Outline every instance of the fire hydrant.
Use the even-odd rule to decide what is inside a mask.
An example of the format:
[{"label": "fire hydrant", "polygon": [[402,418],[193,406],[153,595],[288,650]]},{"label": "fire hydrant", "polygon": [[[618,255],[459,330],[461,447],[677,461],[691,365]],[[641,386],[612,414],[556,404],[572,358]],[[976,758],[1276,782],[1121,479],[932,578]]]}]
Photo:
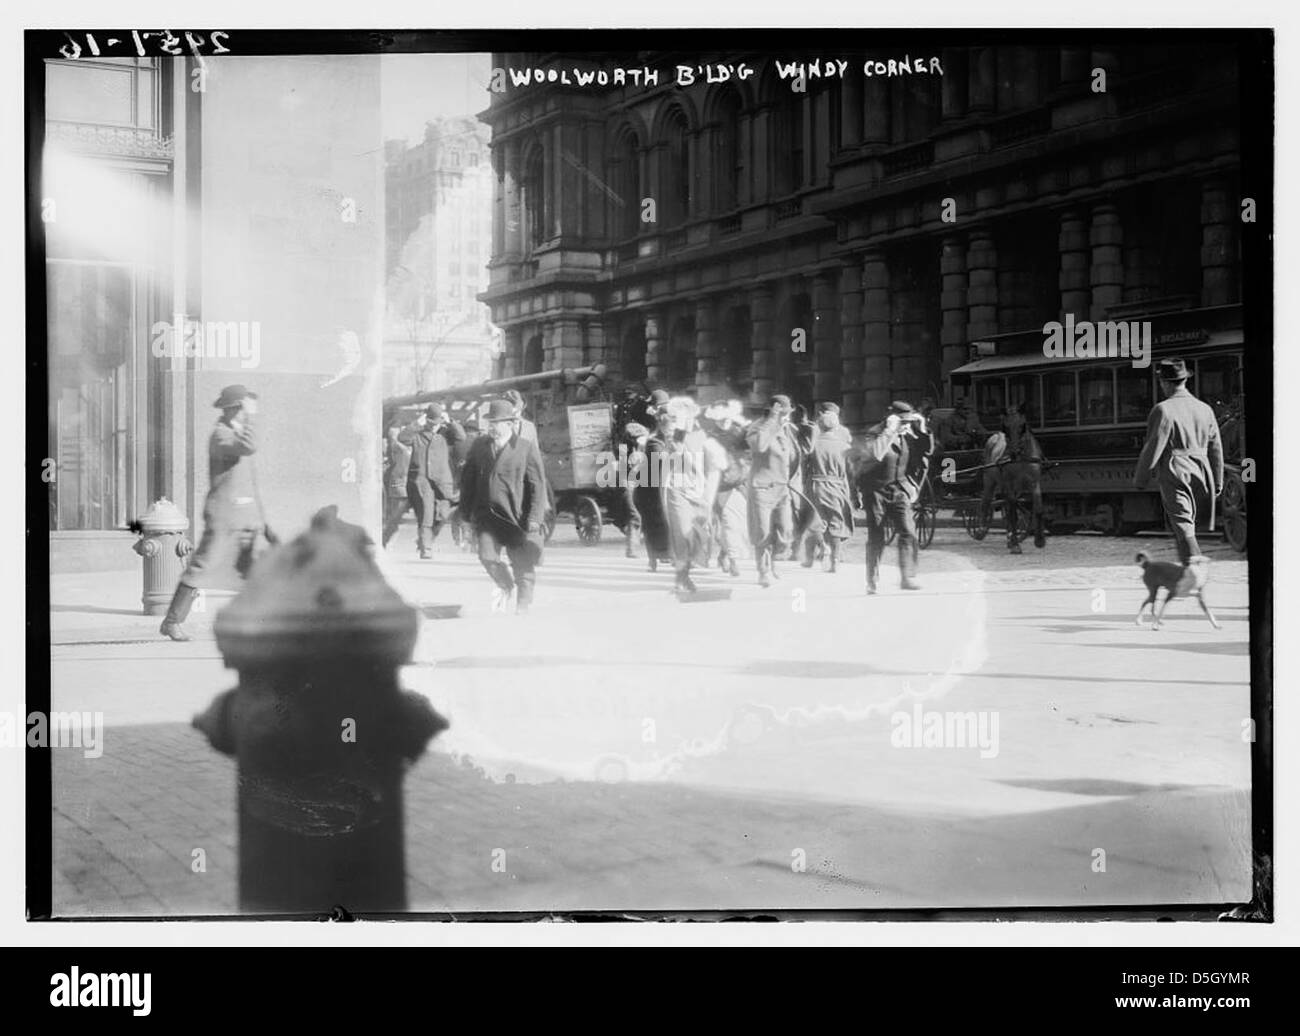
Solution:
[{"label": "fire hydrant", "polygon": [[385,581],[370,555],[364,531],[321,513],[308,532],[262,557],[239,595],[217,615],[214,632],[226,666],[238,670],[239,686],[218,696],[193,722],[216,749],[238,760],[239,906],[247,912],[331,914],[398,911],[406,908],[402,781],[406,769],[448,723],[421,696],[399,688],[397,668],[410,662],[418,630],[419,615]]},{"label": "fire hydrant", "polygon": [[164,497],[157,500],[146,512],[129,527],[140,536],[131,548],[143,558],[143,584],[142,603],[145,615],[156,615],[165,613],[193,548],[185,534],[190,522],[174,503]]}]

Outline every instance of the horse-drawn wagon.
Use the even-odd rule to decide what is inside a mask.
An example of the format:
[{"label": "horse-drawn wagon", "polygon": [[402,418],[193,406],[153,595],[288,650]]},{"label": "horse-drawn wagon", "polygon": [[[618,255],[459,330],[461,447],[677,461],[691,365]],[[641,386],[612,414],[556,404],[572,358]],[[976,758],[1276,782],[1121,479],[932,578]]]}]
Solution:
[{"label": "horse-drawn wagon", "polygon": [[385,399],[385,412],[437,401],[447,407],[450,418],[464,423],[484,409],[487,401],[515,390],[524,400],[523,418],[534,426],[547,480],[548,500],[545,536],[550,539],[561,515],[571,516],[579,541],[585,545],[598,544],[605,526],[611,524],[624,531],[629,517],[626,495],[619,479],[605,479],[601,467],[616,460],[612,403],[604,397],[604,367],[600,365],[571,369],[561,369]]}]

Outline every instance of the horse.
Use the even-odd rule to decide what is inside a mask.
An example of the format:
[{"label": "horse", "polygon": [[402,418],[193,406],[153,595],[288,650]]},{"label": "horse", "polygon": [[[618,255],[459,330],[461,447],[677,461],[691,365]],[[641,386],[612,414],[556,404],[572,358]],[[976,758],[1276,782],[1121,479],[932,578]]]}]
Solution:
[{"label": "horse", "polygon": [[1021,554],[1018,520],[1019,497],[1027,493],[1031,496],[1034,527],[1034,546],[1041,549],[1045,546],[1044,522],[1041,487],[1041,477],[1044,455],[1021,413],[1010,411],[1005,418],[1002,431],[994,432],[985,443],[983,457],[983,491],[980,507],[981,522],[986,526],[991,523],[993,496],[1000,492],[1004,499],[1008,550],[1014,554]]}]

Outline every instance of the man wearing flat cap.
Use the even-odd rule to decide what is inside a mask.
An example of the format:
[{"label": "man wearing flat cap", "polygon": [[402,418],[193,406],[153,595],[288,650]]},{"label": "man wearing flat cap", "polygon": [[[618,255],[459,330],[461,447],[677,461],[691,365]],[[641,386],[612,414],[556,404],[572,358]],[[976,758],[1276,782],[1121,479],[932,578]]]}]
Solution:
[{"label": "man wearing flat cap", "polygon": [[892,520],[897,532],[902,589],[920,589],[916,579],[918,548],[913,507],[927,474],[930,457],[934,447],[933,438],[921,414],[904,401],[893,401],[885,420],[869,429],[866,434],[866,460],[860,474],[860,488],[868,523],[868,541],[866,558],[868,595],[877,593],[879,566],[884,549],[886,520]]},{"label": "man wearing flat cap", "polygon": [[408,497],[417,517],[417,546],[421,560],[431,557],[432,545],[448,517],[457,496],[451,458],[451,444],[464,438],[464,431],[450,422],[441,403],[434,402],[398,435],[398,440],[412,449],[407,476]]},{"label": "man wearing flat cap", "polygon": [[[546,487],[538,443],[524,438],[518,430],[516,409],[508,399],[495,399],[490,402],[487,417],[488,434],[476,438],[461,474],[460,497],[461,517],[472,524],[480,560],[496,587],[492,606],[494,611],[507,611],[513,598],[515,613],[526,614],[532,602],[535,583],[535,569],[541,558],[546,501]],[[510,565],[500,560],[504,549]]]},{"label": "man wearing flat cap", "polygon": [[746,431],[746,440],[751,452],[748,500],[750,536],[757,563],[759,585],[769,587],[775,575],[774,561],[789,549],[794,534],[791,483],[798,471],[800,453],[795,431],[790,420],[793,408],[789,396],[780,394],[773,396],[767,416],[749,425]]},{"label": "man wearing flat cap", "polygon": [[1134,484],[1137,489],[1148,489],[1153,480],[1159,490],[1168,526],[1173,535],[1179,560],[1184,566],[1207,563],[1196,540],[1197,521],[1204,520],[1211,529],[1215,519],[1215,501],[1224,486],[1224,464],[1218,423],[1211,407],[1194,396],[1185,386],[1190,374],[1182,359],[1172,358],[1158,362],[1156,374],[1165,398],[1152,409],[1148,420],[1146,440],[1136,466]]},{"label": "man wearing flat cap", "polygon": [[829,553],[827,572],[836,573],[841,546],[853,533],[853,516],[847,456],[852,447],[852,437],[840,422],[839,405],[829,401],[818,404],[816,422],[804,421],[799,430],[799,439],[805,466],[805,484],[810,504],[815,511],[806,533],[804,566],[809,567]]},{"label": "man wearing flat cap", "polygon": [[224,585],[232,571],[242,577],[249,569],[258,534],[268,536],[251,457],[257,451],[252,418],[257,413],[257,394],[239,384],[224,387],[213,406],[222,411],[209,440],[209,486],[203,509],[203,535],[179,582],[160,629],[161,634],[177,642],[191,639],[182,626],[201,590]]}]

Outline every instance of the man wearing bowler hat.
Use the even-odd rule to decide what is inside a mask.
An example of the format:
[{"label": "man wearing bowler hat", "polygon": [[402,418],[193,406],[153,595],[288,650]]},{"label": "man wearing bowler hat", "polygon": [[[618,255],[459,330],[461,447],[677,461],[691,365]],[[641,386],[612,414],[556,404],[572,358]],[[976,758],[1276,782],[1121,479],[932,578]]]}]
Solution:
[{"label": "man wearing bowler hat", "polygon": [[902,590],[921,589],[915,578],[918,555],[918,547],[913,507],[925,478],[933,446],[933,438],[921,414],[904,401],[894,401],[884,421],[867,430],[865,439],[866,461],[860,474],[860,490],[867,518],[868,538],[866,558],[867,594],[876,594],[880,560],[884,552],[886,520],[892,519],[896,527]]},{"label": "man wearing bowler hat", "polygon": [[1134,478],[1135,488],[1148,489],[1153,479],[1160,493],[1168,526],[1172,532],[1180,562],[1185,566],[1208,562],[1201,553],[1196,536],[1197,521],[1203,518],[1211,529],[1215,519],[1215,501],[1224,486],[1224,464],[1218,423],[1211,407],[1191,394],[1186,385],[1190,373],[1182,359],[1172,358],[1158,362],[1156,372],[1165,398],[1152,409],[1148,421],[1145,444],[1138,460]]},{"label": "man wearing bowler hat", "polygon": [[213,405],[222,411],[209,441],[209,486],[203,510],[203,535],[179,582],[159,632],[177,642],[191,639],[182,626],[201,590],[224,584],[232,571],[243,577],[251,563],[253,549],[259,532],[271,539],[266,527],[251,457],[257,451],[252,418],[257,413],[257,395],[241,384],[225,387]]},{"label": "man wearing bowler hat", "polygon": [[432,545],[450,513],[456,494],[449,443],[464,438],[464,431],[449,422],[442,404],[434,402],[398,435],[398,441],[411,447],[412,452],[407,475],[408,496],[417,517],[417,544],[420,559],[430,558]]},{"label": "man wearing bowler hat", "polygon": [[[546,490],[539,445],[520,436],[516,409],[507,399],[495,399],[490,402],[487,417],[488,434],[476,438],[461,474],[460,505],[462,518],[472,524],[480,561],[496,586],[492,607],[494,611],[506,611],[513,595],[517,614],[526,614],[532,602],[535,582],[535,569],[541,558],[546,500]],[[509,567],[501,559],[502,549],[507,553]]]}]

